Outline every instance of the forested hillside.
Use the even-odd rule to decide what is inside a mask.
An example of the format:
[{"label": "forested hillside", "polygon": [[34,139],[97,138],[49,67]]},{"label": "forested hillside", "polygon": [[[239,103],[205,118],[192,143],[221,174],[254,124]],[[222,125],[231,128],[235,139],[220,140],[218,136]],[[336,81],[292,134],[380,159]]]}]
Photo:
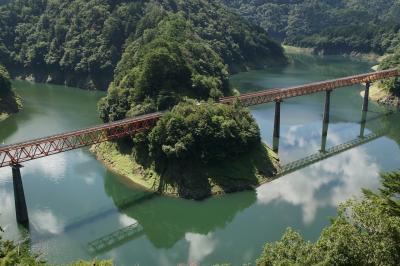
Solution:
[{"label": "forested hillside", "polygon": [[16,99],[16,95],[12,89],[11,84],[10,77],[8,72],[4,67],[0,65],[0,121],[4,118],[9,114],[18,112],[20,106],[18,104]]},{"label": "forested hillside", "polygon": [[[56,83],[95,89],[106,89],[113,78],[114,70],[122,57],[133,68],[141,59],[137,57],[137,53],[143,54],[141,47],[152,41],[156,36],[152,36],[173,13],[179,13],[180,19],[186,21],[190,28],[190,39],[196,43],[201,43],[202,48],[192,47],[190,58],[202,58],[202,69],[213,66],[207,61],[208,57],[227,64],[231,72],[270,65],[274,63],[286,63],[281,47],[269,39],[263,29],[249,23],[215,0],[156,0],[150,1],[140,0],[136,1],[120,0],[39,0],[35,1],[23,0],[15,0],[0,7],[0,62],[5,65],[13,76],[32,76],[36,81]],[[118,70],[119,76],[130,69],[121,63]],[[187,60],[183,60],[187,65],[192,63]]]},{"label": "forested hillside", "polygon": [[263,27],[272,37],[291,45],[315,48],[316,52],[328,54],[357,52],[366,53],[372,52],[382,54],[387,51],[391,51],[400,43],[400,0],[256,0],[221,0],[226,4],[234,8],[245,18]]}]

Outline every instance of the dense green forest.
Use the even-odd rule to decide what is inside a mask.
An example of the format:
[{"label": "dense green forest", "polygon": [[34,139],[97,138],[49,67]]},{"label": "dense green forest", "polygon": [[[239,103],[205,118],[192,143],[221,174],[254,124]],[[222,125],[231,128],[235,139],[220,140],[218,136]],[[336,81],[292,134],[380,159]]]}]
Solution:
[{"label": "dense green forest", "polygon": [[1,121],[2,114],[7,114],[14,113],[18,112],[20,106],[18,104],[15,92],[12,90],[10,78],[9,74],[5,67],[4,67],[0,65],[0,119]]},{"label": "dense green forest", "polygon": [[[155,0],[151,1],[105,0],[40,0],[36,1],[16,0],[0,7],[0,62],[5,65],[13,76],[33,77],[36,81],[70,85],[85,88],[106,89],[113,78],[114,70],[119,62],[119,75],[141,63],[138,53],[143,55],[146,51],[140,51],[142,47],[155,39],[154,34],[160,31],[163,23],[174,13],[178,13],[190,26],[190,39],[195,43],[200,42],[202,47],[193,47],[189,57],[201,57],[202,61],[211,58],[226,63],[231,73],[249,68],[262,67],[286,62],[280,46],[270,40],[262,28],[249,23],[216,1],[210,0]],[[211,62],[204,61],[198,68],[213,67]],[[120,63],[122,57],[124,63]],[[185,64],[191,64],[187,60]]]},{"label": "dense green forest", "polygon": [[331,225],[324,229],[316,243],[306,242],[299,233],[289,229],[280,241],[266,245],[263,253],[257,262],[258,266],[277,265],[397,265],[400,260],[400,202],[399,198],[400,188],[400,173],[390,173],[382,175],[382,187],[378,194],[364,189],[364,196],[359,200],[349,200],[340,206],[338,217],[334,218]]},{"label": "dense green forest", "polygon": [[315,48],[315,52],[329,54],[360,52],[365,53],[373,52],[379,54],[391,51],[400,43],[400,36],[399,32],[400,26],[400,0],[395,0],[221,0],[226,4],[232,7],[248,20],[261,26],[273,37],[290,45]]},{"label": "dense green forest", "polygon": [[133,152],[137,162],[146,167],[151,167],[160,177],[158,189],[162,193],[167,185],[173,188],[180,197],[194,199],[203,199],[212,195],[218,189],[226,193],[255,188],[260,181],[275,174],[276,170],[273,159],[269,154],[268,150],[261,141],[259,128],[249,111],[238,105],[231,106],[218,104],[211,101],[207,102],[201,102],[187,99],[174,107],[171,112],[166,113],[152,130],[147,134],[136,135],[134,139],[135,147]]},{"label": "dense green forest", "polygon": [[92,149],[100,160],[104,161],[111,169],[146,188],[157,193],[178,196],[183,198],[201,200],[213,195],[253,189],[261,183],[269,180],[276,174],[279,163],[277,157],[261,140],[259,127],[249,111],[239,105],[224,105],[216,103],[212,100],[206,101],[201,101],[185,98],[170,111],[166,111],[155,127],[146,132],[135,135],[132,139],[128,138],[121,140],[116,143],[106,143],[96,146]]}]

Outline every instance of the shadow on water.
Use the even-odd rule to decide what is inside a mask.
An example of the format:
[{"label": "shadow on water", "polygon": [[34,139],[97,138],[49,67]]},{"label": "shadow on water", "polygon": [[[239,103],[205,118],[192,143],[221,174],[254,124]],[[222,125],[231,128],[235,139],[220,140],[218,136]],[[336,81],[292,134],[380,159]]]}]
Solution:
[{"label": "shadow on water", "polygon": [[9,118],[1,122],[0,123],[0,147],[6,144],[4,142],[5,140],[5,139],[15,133],[18,129],[18,127],[17,120],[12,117],[9,117]]},{"label": "shadow on water", "polygon": [[106,193],[112,198],[115,204],[119,209],[123,213],[137,221],[142,228],[144,233],[156,248],[171,248],[177,242],[183,238],[187,232],[194,233],[207,234],[219,228],[223,229],[233,220],[236,214],[246,209],[256,202],[257,197],[255,191],[243,192],[225,196],[230,198],[224,201],[223,197],[211,198],[201,202],[192,201],[169,197],[157,196],[149,201],[145,201],[140,204],[129,205],[123,203],[124,199],[128,197],[134,192],[128,187],[109,175],[105,182]]},{"label": "shadow on water", "polygon": [[[188,233],[207,234],[214,231],[218,228],[223,229],[233,220],[236,215],[256,202],[256,193],[253,191],[237,193],[226,196],[230,199],[225,201],[223,197],[218,197],[199,202],[170,197],[160,196],[154,193],[143,191],[130,187],[112,174],[108,172],[105,176],[104,185],[106,193],[110,196],[115,206],[107,206],[103,208],[98,208],[94,211],[67,222],[62,232],[68,234],[106,219],[120,214],[124,214],[138,222],[123,228],[108,232],[104,232],[103,236],[88,241],[86,247],[91,255],[100,254],[118,247],[123,244],[134,240],[144,235],[158,248],[171,248]],[[52,234],[35,233],[35,243],[54,238]]]}]

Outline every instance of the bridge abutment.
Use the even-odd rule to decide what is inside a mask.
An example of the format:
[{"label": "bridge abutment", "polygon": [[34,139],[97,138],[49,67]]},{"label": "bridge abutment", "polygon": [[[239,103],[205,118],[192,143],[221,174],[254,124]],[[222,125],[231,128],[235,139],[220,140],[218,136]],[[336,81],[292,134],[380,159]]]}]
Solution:
[{"label": "bridge abutment", "polygon": [[21,175],[21,173],[20,169],[22,166],[18,164],[10,166],[12,167],[13,182],[14,192],[15,206],[16,216],[17,222],[27,228],[29,227],[29,220],[24,191]]},{"label": "bridge abutment", "polygon": [[369,111],[368,110],[369,96],[369,94],[371,84],[370,82],[367,82],[365,88],[364,99],[362,111],[365,112]]}]

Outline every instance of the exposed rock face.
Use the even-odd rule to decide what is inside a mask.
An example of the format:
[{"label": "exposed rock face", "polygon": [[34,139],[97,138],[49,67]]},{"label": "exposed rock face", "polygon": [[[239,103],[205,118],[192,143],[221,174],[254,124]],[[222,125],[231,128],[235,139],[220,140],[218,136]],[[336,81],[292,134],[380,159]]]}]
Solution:
[{"label": "exposed rock face", "polygon": [[382,97],[378,99],[377,98],[377,102],[381,104],[395,106],[400,107],[400,98],[394,95],[387,95]]}]

